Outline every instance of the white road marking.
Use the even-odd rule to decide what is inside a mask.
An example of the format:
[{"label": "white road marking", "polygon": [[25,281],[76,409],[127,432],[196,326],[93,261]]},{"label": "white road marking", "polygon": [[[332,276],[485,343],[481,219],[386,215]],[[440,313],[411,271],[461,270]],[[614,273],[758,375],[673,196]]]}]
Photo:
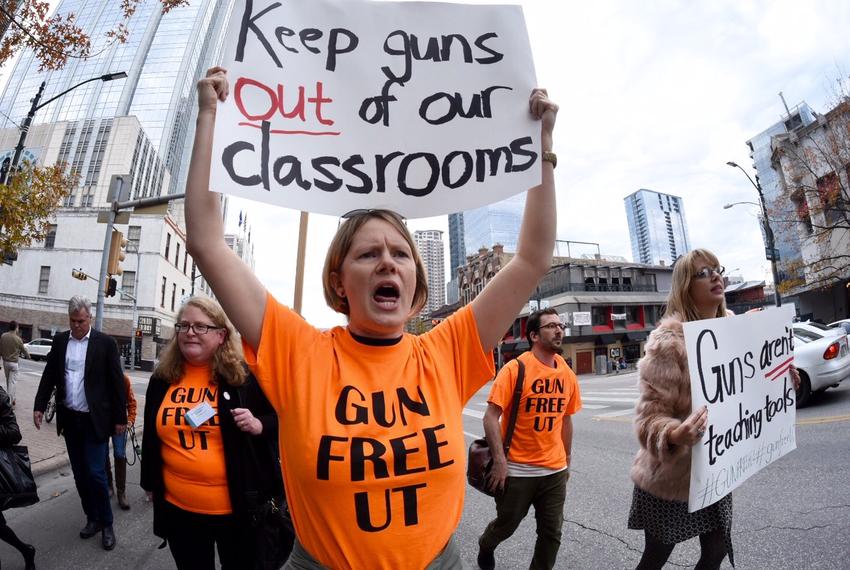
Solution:
[{"label": "white road marking", "polygon": [[469,416],[479,419],[482,419],[484,415],[484,412],[468,409],[470,408],[464,408],[463,410],[463,414]]},{"label": "white road marking", "polygon": [[601,409],[609,408],[610,406],[606,405],[602,405],[586,404],[583,401],[582,406],[582,410]]},{"label": "white road marking", "polygon": [[594,417],[615,417],[628,415],[634,413],[634,409],[628,409],[624,410],[621,410],[598,414]]},{"label": "white road marking", "polygon": [[582,393],[582,400],[585,401],[603,402],[620,403],[630,403],[632,404],[636,402],[636,398],[620,398],[598,397],[586,397]]}]

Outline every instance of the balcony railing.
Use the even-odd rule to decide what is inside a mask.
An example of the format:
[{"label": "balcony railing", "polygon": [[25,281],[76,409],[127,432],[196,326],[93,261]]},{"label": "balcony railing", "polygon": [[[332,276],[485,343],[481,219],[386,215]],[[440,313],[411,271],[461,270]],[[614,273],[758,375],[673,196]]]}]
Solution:
[{"label": "balcony railing", "polygon": [[554,282],[549,282],[544,278],[539,285],[537,295],[542,298],[568,292],[595,292],[618,293],[649,292],[657,292],[657,287],[652,284],[602,284],[570,282],[562,283]]}]

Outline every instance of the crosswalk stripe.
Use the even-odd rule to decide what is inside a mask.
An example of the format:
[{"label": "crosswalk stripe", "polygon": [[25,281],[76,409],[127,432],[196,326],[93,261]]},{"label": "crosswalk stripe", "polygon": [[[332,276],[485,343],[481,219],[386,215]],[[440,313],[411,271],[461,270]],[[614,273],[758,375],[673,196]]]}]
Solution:
[{"label": "crosswalk stripe", "polygon": [[463,410],[463,414],[469,416],[479,419],[482,419],[484,415],[484,412],[468,409],[470,408],[464,408]]},{"label": "crosswalk stripe", "polygon": [[587,404],[583,402],[582,405],[582,410],[603,409],[610,407],[611,406],[605,405],[601,405]]},{"label": "crosswalk stripe", "polygon": [[620,398],[598,397],[586,397],[583,393],[582,398],[583,401],[603,402],[622,403],[628,403],[632,404],[636,402],[636,398]]},{"label": "crosswalk stripe", "polygon": [[627,415],[632,413],[635,411],[632,409],[627,409],[625,410],[620,410],[599,414],[595,417],[615,417]]}]

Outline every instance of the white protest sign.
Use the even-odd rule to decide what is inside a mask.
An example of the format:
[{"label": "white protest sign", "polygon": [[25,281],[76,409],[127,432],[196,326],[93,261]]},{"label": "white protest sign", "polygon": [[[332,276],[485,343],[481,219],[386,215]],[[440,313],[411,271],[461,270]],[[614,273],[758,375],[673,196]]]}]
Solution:
[{"label": "white protest sign", "polygon": [[307,211],[335,215],[363,208],[390,208],[409,218],[447,214],[495,202],[540,184],[540,123],[529,116],[528,99],[536,79],[522,11],[519,6],[473,6],[440,3],[378,2],[355,0],[237,0],[229,23],[222,65],[228,69],[229,97],[217,110],[211,174],[211,190]]},{"label": "white protest sign", "polygon": [[793,334],[791,325],[795,312],[792,304],[755,313],[724,318],[694,321],[683,324],[688,357],[693,410],[705,404],[708,409],[708,425],[703,439],[692,448],[689,512],[704,508],[719,500],[761,469],[796,448],[795,432],[796,398],[789,370],[793,360]]}]

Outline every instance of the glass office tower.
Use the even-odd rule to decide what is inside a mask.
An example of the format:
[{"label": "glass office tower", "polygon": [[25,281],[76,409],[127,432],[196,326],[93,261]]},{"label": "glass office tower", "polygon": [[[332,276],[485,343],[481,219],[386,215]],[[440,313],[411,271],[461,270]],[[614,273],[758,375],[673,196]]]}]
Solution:
[{"label": "glass office tower", "polygon": [[[194,131],[194,115],[196,105],[195,84],[210,66],[219,60],[223,34],[233,1],[195,0],[164,15],[158,0],[142,0],[128,24],[130,32],[127,43],[109,42],[104,35],[121,21],[120,2],[97,0],[62,0],[57,9],[58,13],[75,13],[78,24],[89,33],[93,43],[92,56],[86,60],[71,58],[63,70],[38,72],[38,62],[30,50],[22,53],[0,98],[0,128],[15,127],[24,118],[41,83],[47,84],[41,100],[46,100],[82,81],[108,73],[124,71],[128,78],[109,82],[95,81],[75,89],[36,113],[34,123],[89,120],[128,115],[136,115],[152,145],[172,174],[170,188],[159,189],[157,193],[180,192],[184,187],[190,147]],[[75,147],[80,141],[69,141]]]},{"label": "glass office tower", "polygon": [[691,249],[682,201],[680,197],[660,193],[645,189],[640,190],[624,198],[634,261],[645,264],[658,265],[662,264],[671,265],[677,258]]},{"label": "glass office tower", "polygon": [[499,243],[504,246],[504,251],[514,253],[516,249],[521,221],[525,205],[526,194],[524,192],[490,205],[463,212],[463,227],[465,255],[476,254],[481,247],[489,249]]}]

